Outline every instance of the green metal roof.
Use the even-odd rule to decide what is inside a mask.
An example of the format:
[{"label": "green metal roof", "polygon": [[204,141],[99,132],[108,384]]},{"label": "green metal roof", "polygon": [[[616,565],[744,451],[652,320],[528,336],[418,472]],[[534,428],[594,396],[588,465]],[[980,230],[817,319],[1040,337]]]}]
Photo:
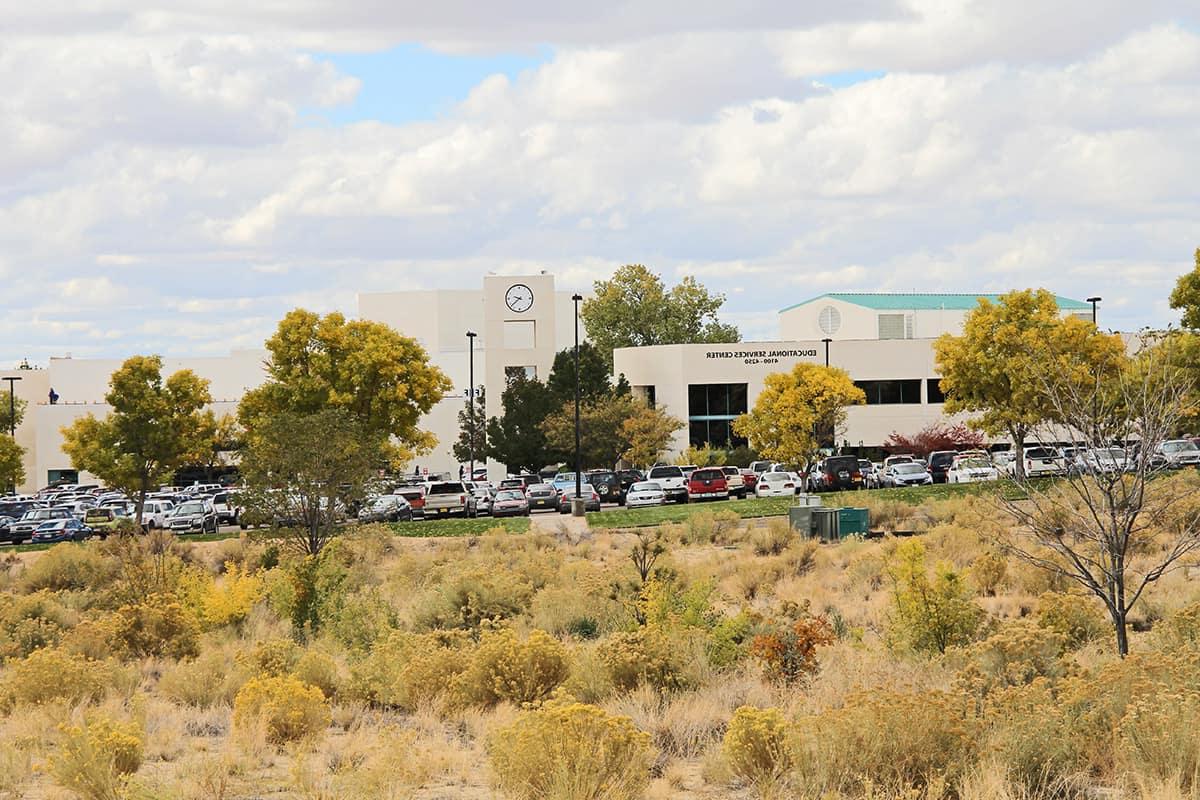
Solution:
[{"label": "green metal roof", "polygon": [[[992,294],[948,293],[843,293],[836,292],[820,295],[809,300],[786,307],[780,313],[824,299],[834,299],[877,310],[956,310],[969,311],[976,307],[980,299],[987,299],[993,303],[998,301],[1000,295]],[[1058,308],[1065,310],[1085,310],[1091,307],[1084,302],[1055,295]]]}]

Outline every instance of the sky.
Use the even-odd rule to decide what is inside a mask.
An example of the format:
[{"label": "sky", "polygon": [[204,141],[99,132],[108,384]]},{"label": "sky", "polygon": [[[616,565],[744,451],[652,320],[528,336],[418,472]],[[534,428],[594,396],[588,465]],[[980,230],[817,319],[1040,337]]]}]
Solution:
[{"label": "sky", "polygon": [[61,356],[212,355],[259,346],[291,307],[355,314],[357,292],[479,286],[483,274],[552,271],[563,289],[587,289],[625,263],[645,263],[672,283],[689,274],[728,298],[722,315],[751,339],[777,336],[777,310],[828,291],[1001,291],[1040,286],[1073,298],[1101,295],[1101,327],[1126,330],[1175,322],[1166,297],[1200,245],[1200,5],[1193,0],[1061,0],[1037,3],[970,0],[719,1],[623,0],[600,4],[521,0],[490,4],[457,0],[174,0],[169,5],[112,0],[4,1],[0,61],[0,366]]}]

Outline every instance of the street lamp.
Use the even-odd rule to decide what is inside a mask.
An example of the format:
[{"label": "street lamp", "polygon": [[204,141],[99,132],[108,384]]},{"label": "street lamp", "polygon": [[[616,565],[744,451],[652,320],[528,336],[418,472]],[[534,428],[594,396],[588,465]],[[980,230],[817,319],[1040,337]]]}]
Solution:
[{"label": "street lamp", "polygon": [[830,338],[821,339],[825,346],[825,366],[828,367],[830,366],[830,344],[833,340]]},{"label": "street lamp", "polygon": [[473,358],[474,348],[474,341],[478,333],[468,330],[466,334],[469,344],[469,387],[468,392],[469,412],[469,453],[470,471],[469,480],[475,481],[475,451],[476,431],[474,398],[475,392]]},{"label": "street lamp", "polygon": [[1097,304],[1103,299],[1098,296],[1095,296],[1087,298],[1087,302],[1091,303],[1092,307],[1092,319],[1094,326],[1097,322]]},{"label": "street lamp", "polygon": [[9,383],[10,395],[10,434],[15,440],[15,428],[16,424],[15,413],[15,393],[14,388],[16,380],[21,382],[22,378],[17,376],[6,376],[2,379]]},{"label": "street lamp", "polygon": [[574,393],[575,472],[575,494],[572,504],[572,516],[583,516],[585,511],[585,502],[581,495],[581,463],[580,410],[580,375],[579,352],[579,303],[584,298],[579,294],[574,294],[572,298],[574,305],[574,332],[575,336],[574,349],[575,382]]}]

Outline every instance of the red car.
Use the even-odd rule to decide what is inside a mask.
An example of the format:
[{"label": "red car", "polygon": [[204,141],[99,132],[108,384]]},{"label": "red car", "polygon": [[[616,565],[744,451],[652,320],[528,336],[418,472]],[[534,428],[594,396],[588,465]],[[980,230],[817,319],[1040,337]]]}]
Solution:
[{"label": "red car", "polygon": [[424,487],[419,487],[407,486],[396,490],[395,493],[404,497],[408,502],[411,508],[413,518],[424,518],[425,499],[426,491]]},{"label": "red car", "polygon": [[728,483],[723,469],[719,467],[698,469],[692,472],[688,480],[688,495],[689,501],[707,499],[729,499]]}]

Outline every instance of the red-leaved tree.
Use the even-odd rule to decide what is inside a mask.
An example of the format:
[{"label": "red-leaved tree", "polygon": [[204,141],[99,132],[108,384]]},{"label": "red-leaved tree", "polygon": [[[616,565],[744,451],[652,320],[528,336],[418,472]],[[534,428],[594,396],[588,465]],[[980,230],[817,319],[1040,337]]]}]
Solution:
[{"label": "red-leaved tree", "polygon": [[893,432],[883,444],[884,449],[890,453],[912,454],[919,457],[926,457],[932,452],[944,450],[957,450],[982,449],[986,443],[984,435],[964,424],[933,423],[911,436]]}]

